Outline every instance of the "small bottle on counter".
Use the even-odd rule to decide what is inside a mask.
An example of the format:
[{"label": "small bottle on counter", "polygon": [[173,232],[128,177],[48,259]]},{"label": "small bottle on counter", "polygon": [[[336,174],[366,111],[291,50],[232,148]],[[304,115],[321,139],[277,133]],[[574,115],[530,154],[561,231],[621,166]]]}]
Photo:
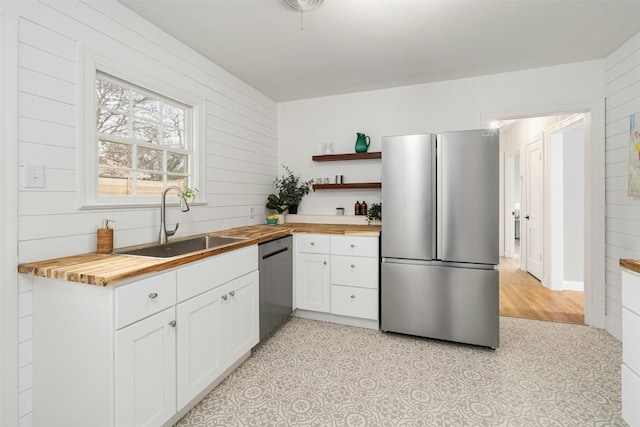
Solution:
[{"label": "small bottle on counter", "polygon": [[112,220],[104,219],[102,221],[102,228],[97,230],[97,253],[102,254],[110,254],[113,250],[113,229],[109,228],[109,222],[116,222]]},{"label": "small bottle on counter", "polygon": [[366,202],[364,200],[361,205],[361,215],[367,215],[368,207]]},{"label": "small bottle on counter", "polygon": [[356,215],[361,215],[361,205],[359,201],[357,201],[354,207],[355,216]]}]

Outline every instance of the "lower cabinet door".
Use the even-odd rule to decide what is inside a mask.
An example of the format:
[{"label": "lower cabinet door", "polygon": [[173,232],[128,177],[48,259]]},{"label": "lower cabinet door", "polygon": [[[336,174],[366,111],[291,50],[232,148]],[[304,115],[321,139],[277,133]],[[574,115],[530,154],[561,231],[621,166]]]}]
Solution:
[{"label": "lower cabinet door", "polygon": [[222,296],[226,294],[223,286],[209,291],[181,303],[177,307],[177,374],[178,392],[177,401],[179,411],[185,406],[222,373],[226,369],[225,350],[225,325],[224,312],[225,308]]},{"label": "lower cabinet door", "polygon": [[255,346],[259,340],[259,272],[255,271],[232,281],[225,285],[227,292],[227,333],[228,355],[229,365],[235,362],[245,353]]},{"label": "lower cabinet door", "polygon": [[329,255],[322,254],[298,253],[296,276],[296,292],[297,308],[328,313],[330,310],[330,272],[329,263],[330,259]]},{"label": "lower cabinet door", "polygon": [[176,413],[176,355],[175,308],[172,307],[115,332],[115,425],[119,427],[140,426],[157,426],[163,424]]}]

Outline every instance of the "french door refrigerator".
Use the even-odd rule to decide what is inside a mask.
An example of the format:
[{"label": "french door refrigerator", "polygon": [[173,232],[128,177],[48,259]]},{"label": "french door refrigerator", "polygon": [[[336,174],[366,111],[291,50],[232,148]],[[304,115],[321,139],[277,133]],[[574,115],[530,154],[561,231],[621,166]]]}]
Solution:
[{"label": "french door refrigerator", "polygon": [[498,131],[492,129],[390,137],[382,137],[381,330],[495,348],[499,347],[499,279],[497,266],[499,262],[499,152]]}]

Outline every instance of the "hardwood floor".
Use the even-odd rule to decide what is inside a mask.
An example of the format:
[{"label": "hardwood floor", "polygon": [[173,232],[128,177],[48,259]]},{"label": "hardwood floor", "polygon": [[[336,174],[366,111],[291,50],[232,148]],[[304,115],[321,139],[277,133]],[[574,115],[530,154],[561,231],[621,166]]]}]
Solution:
[{"label": "hardwood floor", "polygon": [[504,316],[578,324],[584,324],[583,299],[583,292],[575,291],[552,291],[543,286],[537,279],[519,268],[519,261],[511,258],[501,258],[500,263],[500,315]]}]

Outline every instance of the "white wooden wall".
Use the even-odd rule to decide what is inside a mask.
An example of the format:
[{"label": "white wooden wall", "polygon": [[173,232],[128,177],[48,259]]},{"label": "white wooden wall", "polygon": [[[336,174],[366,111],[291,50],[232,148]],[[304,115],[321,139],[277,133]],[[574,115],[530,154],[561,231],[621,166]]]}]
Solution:
[{"label": "white wooden wall", "polygon": [[606,273],[606,296],[607,330],[621,339],[621,274],[619,263],[620,258],[640,259],[640,198],[627,197],[627,187],[630,135],[630,115],[640,112],[640,33],[635,36],[609,56],[605,62],[606,120]]},{"label": "white wooden wall", "polygon": [[[154,241],[159,230],[159,208],[78,211],[78,146],[93,143],[80,138],[79,112],[83,107],[80,101],[81,73],[80,55],[82,48],[87,48],[113,60],[206,100],[206,157],[205,184],[197,197],[207,199],[207,206],[194,206],[190,212],[182,214],[175,208],[169,208],[167,217],[170,228],[177,220],[181,224],[178,236],[264,222],[264,204],[277,171],[277,104],[152,25],[114,0],[100,1],[21,0],[2,2],[2,11],[18,17],[18,165],[41,164],[45,166],[45,189],[19,189],[19,263],[94,251],[96,247],[95,232],[103,218],[115,219],[115,247]],[[32,400],[31,393],[33,346],[31,332],[31,286],[22,276],[20,280],[19,309],[19,413],[21,426],[31,426]],[[256,214],[253,219],[248,217],[252,206]]]}]

